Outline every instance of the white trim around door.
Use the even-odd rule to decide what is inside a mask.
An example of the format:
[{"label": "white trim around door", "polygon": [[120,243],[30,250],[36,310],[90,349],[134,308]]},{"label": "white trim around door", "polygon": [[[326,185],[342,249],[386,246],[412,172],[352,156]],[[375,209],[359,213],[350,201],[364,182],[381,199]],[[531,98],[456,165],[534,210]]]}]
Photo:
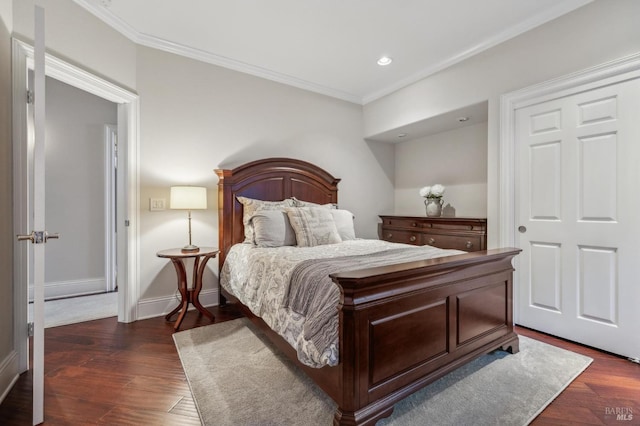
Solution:
[{"label": "white trim around door", "polygon": [[[117,224],[119,229],[117,241],[118,276],[118,321],[129,323],[138,319],[139,281],[139,144],[139,99],[138,95],[66,62],[50,54],[45,55],[46,75],[117,104],[120,163],[117,173]],[[33,46],[14,38],[12,42],[13,107],[14,181],[14,234],[27,233],[29,204],[28,195],[29,180],[27,163],[28,159],[27,100],[27,83],[28,69],[33,67],[34,50]],[[14,293],[14,326],[15,346],[18,353],[20,372],[28,369],[27,325],[28,271],[28,248],[26,244],[19,245],[14,242],[14,268],[15,272]]]}]

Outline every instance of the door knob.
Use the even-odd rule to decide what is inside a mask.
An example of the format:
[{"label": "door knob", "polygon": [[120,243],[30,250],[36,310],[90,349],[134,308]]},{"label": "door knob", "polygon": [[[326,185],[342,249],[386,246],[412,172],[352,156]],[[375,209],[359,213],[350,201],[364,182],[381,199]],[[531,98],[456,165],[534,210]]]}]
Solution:
[{"label": "door knob", "polygon": [[50,234],[46,231],[32,231],[31,234],[21,235],[17,235],[18,241],[24,241],[28,240],[35,244],[39,244],[46,243],[48,239],[59,239],[59,233],[54,233]]},{"label": "door knob", "polygon": [[519,232],[522,233],[526,233],[527,229],[525,226],[519,226],[518,229]]}]

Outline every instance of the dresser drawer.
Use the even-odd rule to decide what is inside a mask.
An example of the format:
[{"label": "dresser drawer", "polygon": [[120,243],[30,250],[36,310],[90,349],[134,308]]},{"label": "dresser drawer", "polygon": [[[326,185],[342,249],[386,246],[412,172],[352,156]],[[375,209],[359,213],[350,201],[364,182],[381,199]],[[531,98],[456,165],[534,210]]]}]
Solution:
[{"label": "dresser drawer", "polygon": [[422,238],[422,234],[417,232],[413,232],[396,230],[384,230],[383,232],[382,239],[391,242],[410,244],[417,245],[423,245]]},{"label": "dresser drawer", "polygon": [[385,218],[383,224],[384,227],[402,228],[408,230],[417,229],[421,229],[423,225],[419,220],[412,219],[398,218]]},{"label": "dresser drawer", "polygon": [[486,250],[486,218],[464,218],[458,217],[448,218],[439,217],[435,218],[408,216],[386,216],[380,216],[383,222],[379,224],[379,237],[386,241],[419,245],[431,245],[435,247],[446,249],[456,249],[466,251],[473,251]]},{"label": "dresser drawer", "polygon": [[422,244],[429,245],[445,249],[454,249],[466,251],[473,251],[482,250],[482,239],[478,236],[459,236],[423,233],[421,237],[422,239]]}]

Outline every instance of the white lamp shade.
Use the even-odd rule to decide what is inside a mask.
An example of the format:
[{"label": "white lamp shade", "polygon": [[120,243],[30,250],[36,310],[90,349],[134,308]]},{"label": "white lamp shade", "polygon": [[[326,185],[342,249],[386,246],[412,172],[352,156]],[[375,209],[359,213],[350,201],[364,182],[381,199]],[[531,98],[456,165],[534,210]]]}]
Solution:
[{"label": "white lamp shade", "polygon": [[184,209],[188,210],[201,209],[207,209],[207,196],[205,187],[183,186],[174,186],[170,188],[170,209]]}]

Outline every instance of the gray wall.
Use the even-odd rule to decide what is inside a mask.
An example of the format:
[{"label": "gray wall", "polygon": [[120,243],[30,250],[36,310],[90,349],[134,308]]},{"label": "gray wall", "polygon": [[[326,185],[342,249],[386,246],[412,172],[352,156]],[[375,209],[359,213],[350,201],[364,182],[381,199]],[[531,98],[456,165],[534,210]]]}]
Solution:
[{"label": "gray wall", "polygon": [[371,148],[362,138],[361,106],[149,48],[138,47],[137,85],[143,107],[141,113],[141,227],[141,298],[158,297],[175,292],[175,273],[165,260],[156,258],[155,253],[163,248],[180,247],[186,243],[186,212],[180,211],[150,212],[148,198],[154,196],[168,199],[170,186],[176,184],[202,185],[209,188],[209,211],[193,211],[194,244],[217,246],[217,208],[215,168],[236,166],[245,162],[267,157],[292,157],[315,163],[341,179],[339,199],[341,207],[351,210],[356,215],[356,233],[363,237],[376,237],[379,212],[393,209],[393,185]]},{"label": "gray wall", "polygon": [[406,215],[425,215],[424,199],[419,195],[419,188],[439,183],[445,186],[444,205],[455,209],[455,215],[461,217],[487,217],[487,123],[481,123],[397,144],[395,150],[396,167],[395,172],[395,214]]},{"label": "gray wall", "polygon": [[47,229],[51,232],[59,232],[63,238],[46,245],[45,293],[61,296],[89,292],[105,287],[105,158],[104,125],[117,123],[117,105],[52,78],[46,77],[46,136],[46,201],[45,205]]},{"label": "gray wall", "polygon": [[498,239],[499,179],[498,175],[499,107],[500,95],[632,54],[640,51],[640,0],[597,0],[592,3],[431,76],[364,106],[364,135],[371,136],[413,122],[419,121],[467,106],[487,101],[489,105],[488,120],[487,189],[488,247],[496,247]]},{"label": "gray wall", "polygon": [[0,366],[5,366],[4,370],[0,369],[0,395],[5,390],[16,373],[17,366],[7,361],[15,355],[14,349],[13,314],[13,246],[14,242],[12,218],[13,201],[12,196],[12,128],[11,47],[10,32],[12,19],[10,6],[3,1],[0,5]]}]

